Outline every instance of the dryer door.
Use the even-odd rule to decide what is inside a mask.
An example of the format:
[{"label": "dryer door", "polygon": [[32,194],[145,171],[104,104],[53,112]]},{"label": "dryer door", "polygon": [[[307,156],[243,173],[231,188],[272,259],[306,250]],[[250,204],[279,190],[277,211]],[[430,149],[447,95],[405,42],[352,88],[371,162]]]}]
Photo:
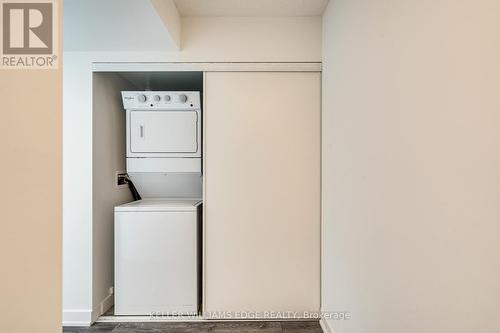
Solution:
[{"label": "dryer door", "polygon": [[163,155],[170,153],[175,155],[184,154],[197,153],[199,148],[198,139],[198,128],[199,124],[198,113],[194,110],[190,111],[130,111],[130,118],[129,127],[130,135],[130,153],[159,153]]}]

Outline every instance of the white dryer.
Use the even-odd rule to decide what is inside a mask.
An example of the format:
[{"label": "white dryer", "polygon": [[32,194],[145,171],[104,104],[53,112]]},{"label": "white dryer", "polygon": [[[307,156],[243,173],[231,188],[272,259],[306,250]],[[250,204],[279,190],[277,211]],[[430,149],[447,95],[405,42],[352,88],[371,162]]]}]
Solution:
[{"label": "white dryer", "polygon": [[202,148],[202,120],[200,92],[196,91],[122,91],[123,104],[126,111],[126,158],[127,172],[142,198],[171,197],[201,197],[202,187],[202,168],[201,164]]},{"label": "white dryer", "polygon": [[199,300],[199,272],[200,252],[199,243],[200,231],[201,199],[146,199],[115,207],[115,315],[197,315]]},{"label": "white dryer", "polygon": [[201,172],[201,129],[202,125],[200,93],[196,91],[122,91],[122,97],[126,113],[126,144],[127,172]]}]

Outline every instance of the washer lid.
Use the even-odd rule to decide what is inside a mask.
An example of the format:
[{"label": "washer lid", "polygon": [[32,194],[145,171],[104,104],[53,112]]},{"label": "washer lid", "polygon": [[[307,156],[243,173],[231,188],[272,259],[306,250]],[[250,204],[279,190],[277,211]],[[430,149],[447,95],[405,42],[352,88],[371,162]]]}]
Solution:
[{"label": "washer lid", "polygon": [[202,200],[197,198],[171,198],[167,199],[145,199],[132,202],[115,207],[115,212],[153,212],[176,211],[196,211],[197,207],[202,203]]}]

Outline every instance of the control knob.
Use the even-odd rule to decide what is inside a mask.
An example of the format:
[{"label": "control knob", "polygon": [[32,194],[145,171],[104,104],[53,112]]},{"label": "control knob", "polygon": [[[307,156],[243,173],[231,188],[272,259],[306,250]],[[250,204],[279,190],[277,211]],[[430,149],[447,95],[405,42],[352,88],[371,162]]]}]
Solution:
[{"label": "control knob", "polygon": [[185,103],[186,102],[188,98],[187,95],[183,94],[181,94],[180,96],[179,94],[179,99],[181,103]]},{"label": "control knob", "polygon": [[171,96],[169,95],[165,95],[164,97],[165,101],[169,102],[171,100]]},{"label": "control knob", "polygon": [[146,95],[142,94],[141,94],[137,96],[138,101],[141,102],[146,102],[147,98]]},{"label": "control knob", "polygon": [[158,95],[156,95],[155,94],[154,99],[155,102],[159,102],[161,99],[162,98]]}]

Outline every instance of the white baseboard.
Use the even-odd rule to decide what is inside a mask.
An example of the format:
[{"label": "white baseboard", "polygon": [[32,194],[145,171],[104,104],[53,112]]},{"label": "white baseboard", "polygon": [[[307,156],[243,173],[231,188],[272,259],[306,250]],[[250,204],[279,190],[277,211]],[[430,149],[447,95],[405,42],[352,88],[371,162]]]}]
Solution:
[{"label": "white baseboard", "polygon": [[114,323],[123,322],[166,322],[170,323],[177,322],[210,322],[213,320],[205,319],[201,316],[186,316],[164,317],[157,317],[159,318],[148,316],[125,316],[121,315],[119,316],[102,316],[95,322],[110,322]]},{"label": "white baseboard", "polygon": [[92,323],[96,322],[99,318],[100,317],[106,313],[114,304],[114,295],[110,293],[95,307],[94,308],[92,312]]},{"label": "white baseboard", "polygon": [[63,310],[63,326],[81,326],[88,327],[98,320],[98,318],[104,314],[110,308],[114,305],[114,298],[112,293],[103,299],[93,310]]},{"label": "white baseboard", "polygon": [[321,318],[320,323],[320,325],[324,333],[335,333],[330,322],[327,319]]},{"label": "white baseboard", "polygon": [[92,323],[92,311],[90,310],[63,310],[63,326],[84,326],[89,327]]},{"label": "white baseboard", "polygon": [[113,294],[109,294],[101,303],[100,305],[101,309],[101,315],[102,315],[108,311],[114,304],[114,296]]}]

